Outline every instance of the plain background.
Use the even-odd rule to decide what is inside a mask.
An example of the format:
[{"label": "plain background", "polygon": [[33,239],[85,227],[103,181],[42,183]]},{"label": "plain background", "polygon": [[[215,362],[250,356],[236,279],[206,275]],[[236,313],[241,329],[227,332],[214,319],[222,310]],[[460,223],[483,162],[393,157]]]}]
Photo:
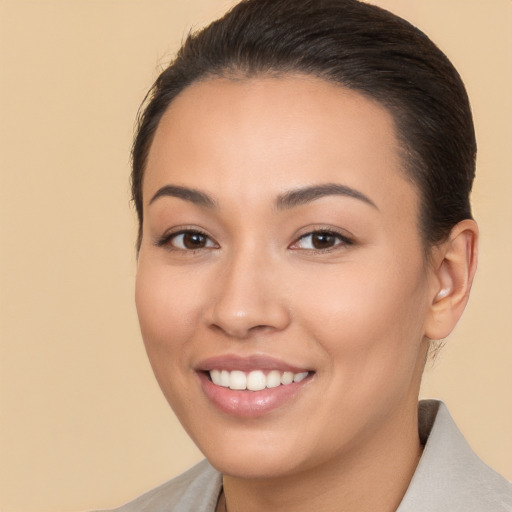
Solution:
[{"label": "plain background", "polygon": [[[0,319],[1,325],[0,384],[0,511],[5,512],[75,511],[118,505],[178,473],[201,457],[180,427],[160,393],[147,362],[140,336],[133,302],[135,217],[129,203],[129,157],[134,117],[145,92],[190,27],[199,27],[222,13],[232,0],[0,0]],[[469,307],[433,369],[427,370],[422,395],[442,398],[479,456],[512,480],[512,226],[512,95],[512,2],[508,0],[378,0],[374,1],[419,25],[448,54],[465,79],[472,101],[479,143],[478,175],[473,196],[474,210],[482,231],[480,266]]]}]

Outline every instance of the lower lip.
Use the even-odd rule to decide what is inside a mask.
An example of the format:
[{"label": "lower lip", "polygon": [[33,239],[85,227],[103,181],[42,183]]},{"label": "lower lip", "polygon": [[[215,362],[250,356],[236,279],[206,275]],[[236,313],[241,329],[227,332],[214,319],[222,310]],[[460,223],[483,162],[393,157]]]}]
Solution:
[{"label": "lower lip", "polygon": [[268,388],[258,391],[240,391],[216,385],[210,380],[205,372],[198,372],[203,391],[208,398],[218,409],[227,414],[244,418],[251,418],[260,416],[268,413],[280,407],[293,400],[302,389],[304,385],[310,381],[311,375],[310,375],[300,382],[283,385],[273,388]]}]

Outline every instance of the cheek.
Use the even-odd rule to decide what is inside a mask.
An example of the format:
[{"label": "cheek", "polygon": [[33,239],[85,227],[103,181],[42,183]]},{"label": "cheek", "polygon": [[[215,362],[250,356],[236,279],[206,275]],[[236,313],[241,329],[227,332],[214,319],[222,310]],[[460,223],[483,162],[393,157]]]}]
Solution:
[{"label": "cheek", "polygon": [[333,364],[347,364],[346,372],[356,374],[368,366],[368,374],[389,367],[398,367],[403,360],[404,367],[412,368],[423,336],[423,328],[426,312],[426,279],[422,268],[383,262],[376,271],[365,265],[348,265],[310,276],[307,283],[296,289],[300,290],[295,303],[301,307],[302,314],[296,315],[308,323],[307,329],[330,356]]},{"label": "cheek", "polygon": [[139,262],[139,266],[137,271],[135,301],[143,338],[150,361],[157,374],[159,364],[177,364],[183,356],[182,348],[191,335],[197,323],[197,299],[201,295],[190,280],[171,273],[164,267]]},{"label": "cheek", "polygon": [[180,419],[187,418],[188,405],[192,399],[190,395],[190,387],[187,383],[193,373],[190,358],[190,341],[193,337],[199,323],[198,313],[200,309],[197,303],[198,298],[203,296],[189,277],[170,272],[168,266],[139,261],[137,273],[135,298],[141,331],[148,358],[159,386],[171,407]]}]

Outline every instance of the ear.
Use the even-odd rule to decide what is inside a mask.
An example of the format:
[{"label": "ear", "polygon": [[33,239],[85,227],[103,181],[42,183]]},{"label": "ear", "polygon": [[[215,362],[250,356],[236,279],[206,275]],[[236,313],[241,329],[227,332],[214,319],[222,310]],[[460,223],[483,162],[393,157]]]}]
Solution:
[{"label": "ear", "polygon": [[430,288],[430,309],[425,328],[425,334],[429,339],[438,340],[447,337],[456,325],[464,310],[468,300],[477,265],[478,247],[478,226],[473,220],[467,219],[454,226],[447,241],[434,248],[431,260],[432,284]]}]

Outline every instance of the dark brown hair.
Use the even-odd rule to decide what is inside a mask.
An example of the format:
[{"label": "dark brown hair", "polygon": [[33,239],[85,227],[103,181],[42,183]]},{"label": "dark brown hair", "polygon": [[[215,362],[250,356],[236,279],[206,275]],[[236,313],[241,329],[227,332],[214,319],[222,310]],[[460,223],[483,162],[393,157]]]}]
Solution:
[{"label": "dark brown hair", "polygon": [[138,248],[141,242],[143,214],[142,187],[146,160],[159,121],[169,105],[181,91],[194,82],[214,77],[248,77],[266,75],[282,76],[288,73],[301,73],[313,75],[359,92],[377,100],[388,109],[393,116],[404,156],[404,171],[420,191],[421,203],[419,224],[426,247],[445,240],[454,224],[471,217],[470,196],[475,169],[476,144],[470,105],[462,80],[450,61],[426,35],[408,22],[381,8],[355,0],[243,0],[221,18],[200,31],[189,35],[171,64],[162,72],[149,92],[139,116],[132,154],[132,194],[139,220]]}]

